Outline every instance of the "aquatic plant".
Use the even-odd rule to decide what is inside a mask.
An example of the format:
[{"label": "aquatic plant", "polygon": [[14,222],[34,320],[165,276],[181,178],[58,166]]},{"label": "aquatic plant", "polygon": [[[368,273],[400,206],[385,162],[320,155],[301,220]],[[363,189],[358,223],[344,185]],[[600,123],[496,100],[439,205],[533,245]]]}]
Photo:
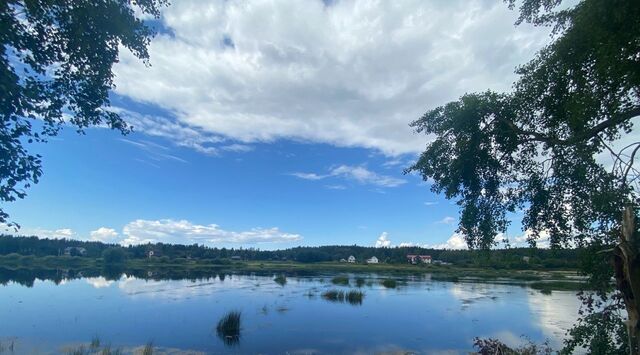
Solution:
[{"label": "aquatic plant", "polygon": [[153,346],[152,342],[148,342],[142,350],[142,355],[153,355]]},{"label": "aquatic plant", "polygon": [[344,291],[332,289],[327,291],[322,294],[322,298],[323,298],[329,301],[337,302],[344,301]]},{"label": "aquatic plant", "polygon": [[362,304],[362,301],[364,297],[364,293],[360,291],[356,290],[351,290],[346,294],[345,299],[347,302],[353,305],[358,305]]},{"label": "aquatic plant", "polygon": [[384,287],[389,288],[396,288],[397,285],[397,281],[394,279],[384,279],[381,283]]},{"label": "aquatic plant", "polygon": [[274,280],[275,282],[282,286],[284,286],[287,282],[286,276],[284,275],[279,275],[274,278]]},{"label": "aquatic plant", "polygon": [[95,336],[91,341],[90,346],[89,344],[89,349],[93,351],[96,351],[100,346],[100,341],[99,337]]},{"label": "aquatic plant", "polygon": [[345,276],[339,275],[340,276],[336,276],[330,281],[334,284],[339,285],[349,285],[349,278]]},{"label": "aquatic plant", "polygon": [[347,302],[353,305],[358,305],[362,304],[362,301],[364,297],[364,293],[357,290],[353,290],[346,292],[339,290],[332,289],[327,291],[322,294],[322,298],[329,301],[334,302],[343,302],[341,303]]},{"label": "aquatic plant", "polygon": [[241,325],[241,311],[231,311],[226,314],[219,320],[216,328],[218,336],[221,338],[226,345],[233,345],[238,343],[239,341]]},{"label": "aquatic plant", "polygon": [[357,279],[356,277],[356,285],[357,287],[361,287],[365,285],[365,279],[363,278],[358,277]]}]

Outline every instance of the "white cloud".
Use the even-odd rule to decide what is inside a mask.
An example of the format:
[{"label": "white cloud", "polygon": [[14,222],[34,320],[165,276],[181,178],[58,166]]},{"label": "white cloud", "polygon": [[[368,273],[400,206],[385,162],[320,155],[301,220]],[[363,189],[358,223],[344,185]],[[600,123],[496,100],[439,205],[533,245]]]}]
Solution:
[{"label": "white cloud", "polygon": [[216,224],[202,225],[194,224],[186,220],[163,219],[159,220],[144,220],[140,219],[131,222],[124,226],[122,234],[126,237],[120,243],[124,245],[152,243],[161,242],[165,243],[188,244],[198,243],[202,244],[215,245],[227,243],[242,244],[273,243],[283,243],[301,241],[303,237],[298,234],[285,233],[276,228],[254,228],[247,231],[238,232],[223,230]]},{"label": "white cloud", "polygon": [[388,238],[388,233],[383,231],[376,241],[375,246],[376,247],[389,247],[391,246],[391,242]]},{"label": "white cloud", "polygon": [[438,204],[438,202],[434,201],[428,201],[424,202],[424,205],[427,206],[432,206]]},{"label": "white cloud", "polygon": [[536,242],[536,246],[540,248],[548,248],[550,245],[550,234],[545,230],[541,231],[535,239],[534,234],[532,230],[528,229],[520,236],[514,238],[516,246],[529,246],[529,239],[534,238]]},{"label": "white cloud", "polygon": [[0,224],[0,228],[3,232],[11,235],[28,236],[36,236],[41,238],[58,239],[70,239],[76,237],[76,234],[72,229],[68,228],[62,228],[53,230],[36,227],[36,228],[23,227],[16,231],[13,227],[9,227],[5,224]]},{"label": "white cloud", "polygon": [[437,249],[467,249],[468,247],[463,235],[458,233],[454,233],[445,243],[438,244],[427,246],[426,247]]},{"label": "white cloud", "polygon": [[417,246],[416,244],[409,242],[403,242],[399,244],[399,247],[410,247]]},{"label": "white cloud", "polygon": [[96,230],[90,232],[90,239],[94,241],[99,241],[109,243],[116,241],[116,238],[120,235],[114,229],[105,227],[101,227]]},{"label": "white cloud", "polygon": [[342,165],[333,168],[326,174],[298,172],[292,173],[290,175],[303,179],[310,180],[320,180],[332,177],[340,177],[349,180],[355,181],[362,184],[383,187],[396,187],[405,183],[406,183],[406,180],[376,173],[362,166],[357,166]]},{"label": "white cloud", "polygon": [[[181,144],[211,154],[218,152],[207,141],[223,137],[246,143],[271,141],[282,138],[333,144],[337,146],[374,148],[388,155],[417,152],[424,148],[426,137],[414,134],[407,124],[431,108],[457,98],[466,92],[480,91],[488,89],[509,90],[514,79],[513,69],[526,61],[549,40],[549,28],[525,25],[513,27],[518,13],[508,10],[504,3],[480,0],[376,2],[362,0],[338,1],[327,7],[320,1],[218,1],[182,0],[164,8],[161,21],[168,30],[153,39],[149,49],[152,67],[148,67],[123,48],[118,65],[114,66],[116,93],[138,101],[156,105],[170,113],[177,122],[167,121],[160,132],[151,124],[140,124],[139,130],[155,135],[170,136]],[[179,134],[163,130],[175,122]],[[223,45],[225,38],[233,42],[233,46]]]},{"label": "white cloud", "polygon": [[443,224],[448,224],[446,225],[453,224],[455,221],[456,223],[456,218],[450,216],[446,216],[441,220],[436,223]]}]

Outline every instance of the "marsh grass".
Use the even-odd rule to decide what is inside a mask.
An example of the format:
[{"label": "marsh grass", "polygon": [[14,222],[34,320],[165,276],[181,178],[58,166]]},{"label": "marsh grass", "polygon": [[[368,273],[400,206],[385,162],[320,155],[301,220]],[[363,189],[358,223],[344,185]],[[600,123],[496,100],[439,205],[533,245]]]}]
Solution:
[{"label": "marsh grass", "polygon": [[[111,345],[107,344],[101,348],[100,341],[98,337],[94,337],[88,346],[81,345],[75,348],[67,349],[65,353],[68,355],[122,355],[123,353],[122,349],[118,348],[112,350]],[[149,353],[145,351],[146,347],[142,350],[142,355],[152,355],[152,348]]]},{"label": "marsh grass", "polygon": [[349,285],[349,278],[345,276],[341,275],[337,276],[336,276],[330,281],[334,284],[339,285]]},{"label": "marsh grass", "polygon": [[331,302],[338,302],[342,303],[346,302],[353,305],[361,305],[364,297],[364,293],[357,290],[353,290],[346,292],[345,291],[332,289],[327,291],[322,294],[322,298]]},{"label": "marsh grass", "polygon": [[360,291],[356,290],[352,290],[348,292],[347,291],[345,298],[345,300],[349,303],[353,305],[361,305],[364,297],[364,293]]},{"label": "marsh grass", "polygon": [[221,318],[218,322],[216,329],[218,335],[223,341],[227,345],[234,345],[239,343],[241,324],[241,311],[230,311]]},{"label": "marsh grass", "polygon": [[275,282],[280,285],[283,286],[287,283],[287,280],[285,275],[279,275],[274,278],[274,280]]},{"label": "marsh grass", "polygon": [[397,281],[394,279],[385,279],[380,283],[386,288],[396,288],[397,286]]},{"label": "marsh grass", "polygon": [[153,355],[153,346],[152,342],[150,342],[146,344],[142,350],[142,355]]},{"label": "marsh grass", "polygon": [[365,280],[364,278],[359,277],[357,278],[356,279],[356,286],[358,287],[362,287],[364,286],[366,281]]}]

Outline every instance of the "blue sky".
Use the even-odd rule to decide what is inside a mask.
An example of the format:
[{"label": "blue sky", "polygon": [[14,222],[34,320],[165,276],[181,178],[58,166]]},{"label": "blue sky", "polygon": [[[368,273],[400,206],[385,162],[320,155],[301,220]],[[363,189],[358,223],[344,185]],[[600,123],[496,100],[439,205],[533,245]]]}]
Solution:
[{"label": "blue sky", "polygon": [[[119,63],[114,67],[116,87],[112,93],[112,105],[136,130],[126,137],[104,128],[94,128],[79,136],[69,127],[49,143],[30,146],[44,157],[44,175],[40,183],[29,190],[26,199],[4,206],[14,220],[23,226],[21,233],[133,244],[149,241],[272,249],[303,245],[346,244],[395,246],[404,243],[442,247],[464,247],[455,233],[458,211],[455,205],[434,193],[416,176],[402,174],[429,141],[429,137],[413,133],[407,124],[428,110],[469,92],[491,89],[508,91],[514,79],[513,69],[549,41],[548,30],[512,26],[517,16],[500,1],[408,1],[401,3],[348,0],[331,2],[235,1],[208,2],[180,0],[165,9],[159,22],[163,31],[150,43],[151,67],[147,67],[123,48]],[[512,239],[522,235],[516,222],[507,235]]]}]

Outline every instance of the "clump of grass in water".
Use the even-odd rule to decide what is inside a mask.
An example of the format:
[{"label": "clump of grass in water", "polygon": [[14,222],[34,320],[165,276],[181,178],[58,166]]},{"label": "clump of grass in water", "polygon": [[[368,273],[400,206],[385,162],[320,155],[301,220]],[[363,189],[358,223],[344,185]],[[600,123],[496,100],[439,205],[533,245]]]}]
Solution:
[{"label": "clump of grass in water", "polygon": [[284,286],[287,282],[287,280],[285,276],[283,275],[279,275],[274,278],[274,280],[275,282],[282,286]]},{"label": "clump of grass in water", "polygon": [[349,278],[345,276],[336,276],[330,281],[334,284],[339,285],[349,285]]},{"label": "clump of grass in water", "polygon": [[218,336],[221,338],[226,345],[233,345],[239,343],[241,320],[241,312],[237,311],[230,311],[221,318],[218,323],[216,328]]},{"label": "clump of grass in water", "polygon": [[356,285],[357,287],[361,287],[365,285],[365,279],[363,278],[356,278]]},{"label": "clump of grass in water", "polygon": [[92,351],[96,351],[100,346],[100,341],[99,337],[95,336],[91,341],[90,346],[89,344],[89,349]]},{"label": "clump of grass in water", "polygon": [[146,344],[142,351],[142,355],[153,355],[153,346],[152,342],[150,342]]},{"label": "clump of grass in water", "polygon": [[322,297],[327,300],[333,302],[347,302],[353,305],[358,305],[362,304],[362,301],[364,297],[364,293],[360,291],[354,290],[348,291],[350,292],[346,292],[339,290],[328,290],[322,294]]},{"label": "clump of grass in water", "polygon": [[381,282],[381,283],[384,287],[389,288],[396,288],[397,284],[397,281],[393,279],[386,279]]},{"label": "clump of grass in water", "polygon": [[351,290],[346,294],[345,299],[347,302],[353,305],[358,305],[362,304],[362,301],[364,297],[364,293],[360,291],[355,290]]},{"label": "clump of grass in water", "polygon": [[322,295],[323,298],[329,301],[336,302],[344,301],[344,291],[336,290],[329,290],[325,292]]}]

